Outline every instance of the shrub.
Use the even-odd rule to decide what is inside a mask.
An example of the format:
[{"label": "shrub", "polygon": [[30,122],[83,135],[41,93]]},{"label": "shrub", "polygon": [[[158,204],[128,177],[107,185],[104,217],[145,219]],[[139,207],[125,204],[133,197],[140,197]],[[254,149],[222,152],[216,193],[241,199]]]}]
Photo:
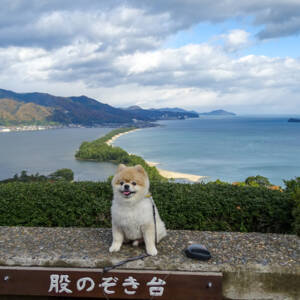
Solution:
[{"label": "shrub", "polygon": [[65,169],[60,169],[48,175],[40,175],[39,173],[28,175],[26,170],[21,171],[20,176],[16,173],[13,178],[10,178],[0,181],[0,183],[17,182],[36,182],[55,181],[61,180],[72,181],[74,178],[74,174],[72,170],[71,169],[63,168]]},{"label": "shrub", "polygon": [[24,182],[41,181],[46,181],[48,180],[47,176],[43,175],[40,175],[39,173],[28,175],[26,170],[22,170],[20,174],[21,175],[15,174],[13,178],[10,178],[0,181],[0,183],[5,183],[18,181],[20,182]]},{"label": "shrub", "polygon": [[295,192],[297,187],[300,187],[300,177],[296,177],[295,179],[288,180],[284,180],[285,186],[286,186],[285,190],[290,193],[291,193]]},{"label": "shrub", "polygon": [[256,175],[258,176],[251,176],[247,178],[246,178],[245,182],[247,185],[254,186],[258,186],[267,187],[271,186],[271,184],[268,179],[269,178],[264,177],[260,175]]},{"label": "shrub", "polygon": [[[293,220],[292,211],[294,202],[287,192],[273,191],[265,188],[243,187],[211,183],[205,184],[188,184],[161,182],[152,181],[151,191],[162,218],[165,222],[168,229],[179,229],[225,231],[264,232],[291,233]],[[110,227],[111,223],[110,216],[110,210],[112,195],[112,190],[110,184],[106,182],[62,182],[47,182],[43,183],[35,182],[28,183],[14,182],[0,185],[0,226],[60,226],[67,227],[71,226],[80,227]]]},{"label": "shrub", "polygon": [[284,182],[286,186],[286,187],[285,191],[290,195],[294,202],[294,207],[292,213],[294,217],[293,227],[295,234],[296,232],[299,237],[300,235],[300,176],[296,178],[291,180],[285,180]]},{"label": "shrub", "polygon": [[295,202],[295,206],[293,210],[294,221],[293,225],[295,233],[299,236],[300,236],[300,187],[297,187],[295,191],[292,196]]},{"label": "shrub", "polygon": [[48,174],[48,178],[56,181],[59,180],[73,181],[74,179],[74,174],[72,170],[71,169],[63,168],[64,169],[60,169],[54,172],[49,175]]}]

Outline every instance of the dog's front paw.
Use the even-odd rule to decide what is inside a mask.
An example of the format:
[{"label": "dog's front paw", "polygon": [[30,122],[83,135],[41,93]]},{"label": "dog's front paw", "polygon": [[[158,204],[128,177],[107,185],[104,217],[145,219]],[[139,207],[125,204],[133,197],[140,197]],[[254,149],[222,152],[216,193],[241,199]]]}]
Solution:
[{"label": "dog's front paw", "polygon": [[109,252],[112,252],[110,253],[114,252],[118,252],[120,250],[121,246],[122,245],[116,244],[112,244],[110,248],[109,247]]},{"label": "dog's front paw", "polygon": [[132,246],[137,247],[139,246],[139,240],[136,240],[132,242]]},{"label": "dog's front paw", "polygon": [[152,256],[156,256],[158,252],[156,248],[155,247],[151,247],[153,248],[147,249],[147,254]]}]

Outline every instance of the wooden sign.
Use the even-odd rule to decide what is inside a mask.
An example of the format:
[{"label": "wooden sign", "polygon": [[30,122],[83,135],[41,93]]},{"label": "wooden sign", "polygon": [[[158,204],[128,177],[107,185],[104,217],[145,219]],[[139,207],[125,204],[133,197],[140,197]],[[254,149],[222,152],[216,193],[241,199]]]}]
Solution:
[{"label": "wooden sign", "polygon": [[107,299],[142,299],[181,300],[192,299],[215,300],[222,299],[222,273],[181,272],[167,271],[116,270],[103,273],[102,269],[80,269],[66,268],[0,267],[0,295],[60,296],[67,297],[89,297]]}]

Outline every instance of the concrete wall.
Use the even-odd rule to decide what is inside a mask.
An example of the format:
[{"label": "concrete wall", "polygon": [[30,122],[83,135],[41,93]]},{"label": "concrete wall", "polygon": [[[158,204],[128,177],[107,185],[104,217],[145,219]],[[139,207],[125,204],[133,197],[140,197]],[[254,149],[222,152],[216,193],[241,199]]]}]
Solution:
[{"label": "concrete wall", "polygon": [[[300,239],[294,235],[266,234],[254,233],[202,232],[196,231],[169,231],[167,236],[158,246],[158,256],[150,257],[124,265],[121,269],[178,271],[195,272],[221,272],[223,276],[223,293],[224,299],[277,299],[293,300],[300,299]],[[17,227],[0,227],[0,266],[26,266],[82,268],[100,268],[114,264],[125,259],[145,253],[144,246],[134,247],[130,245],[124,245],[119,253],[110,254],[108,250],[111,240],[111,230],[98,228],[39,228]],[[213,258],[206,262],[189,259],[183,253],[184,248],[193,243],[199,243],[205,245],[210,251]],[[10,297],[0,296],[1,299],[13,299]]]}]

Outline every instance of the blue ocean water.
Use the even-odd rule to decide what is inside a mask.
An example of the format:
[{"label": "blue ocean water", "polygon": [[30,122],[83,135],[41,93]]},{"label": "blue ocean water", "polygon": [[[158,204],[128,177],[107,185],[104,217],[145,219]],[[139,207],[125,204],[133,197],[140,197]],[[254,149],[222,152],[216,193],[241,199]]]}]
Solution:
[{"label": "blue ocean water", "polygon": [[209,176],[209,180],[221,179],[228,182],[243,181],[249,176],[261,175],[267,177],[274,184],[283,185],[283,179],[290,179],[300,175],[300,123],[287,123],[288,117],[246,117],[205,118],[159,122],[161,127],[143,129],[126,134],[116,140],[115,145],[121,147],[129,152],[139,155],[149,161],[158,162],[160,168],[178,172]]},{"label": "blue ocean water", "polygon": [[29,174],[33,174],[37,173],[46,175],[60,168],[68,168],[73,169],[75,180],[79,181],[84,180],[103,181],[115,173],[117,166],[110,163],[101,163],[86,161],[77,161],[74,156],[76,151],[83,141],[90,141],[98,138],[109,132],[113,128],[65,128],[53,130],[0,133],[0,180],[13,177],[17,173],[19,174],[22,170],[26,170]]}]

